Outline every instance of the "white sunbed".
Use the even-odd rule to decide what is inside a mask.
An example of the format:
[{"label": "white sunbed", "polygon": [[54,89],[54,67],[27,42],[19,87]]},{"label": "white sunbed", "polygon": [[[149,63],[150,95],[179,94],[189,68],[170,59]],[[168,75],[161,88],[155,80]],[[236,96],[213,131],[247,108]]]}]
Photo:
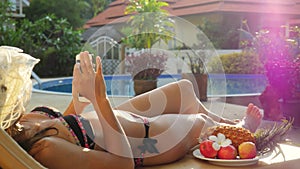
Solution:
[{"label": "white sunbed", "polygon": [[0,168],[5,169],[45,169],[45,168],[24,150],[19,146],[17,142],[10,137],[4,130],[0,128],[0,157]]}]

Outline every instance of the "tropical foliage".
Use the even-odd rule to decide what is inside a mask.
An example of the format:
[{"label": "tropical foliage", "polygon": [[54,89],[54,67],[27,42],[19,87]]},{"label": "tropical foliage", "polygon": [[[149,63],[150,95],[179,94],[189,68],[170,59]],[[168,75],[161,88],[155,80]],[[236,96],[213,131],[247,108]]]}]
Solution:
[{"label": "tropical foliage", "polygon": [[93,12],[93,16],[95,16],[99,13],[103,11],[108,5],[111,1],[109,0],[87,0],[89,3],[91,7]]},{"label": "tropical foliage", "polygon": [[[215,73],[236,74],[263,74],[264,72],[263,63],[262,65],[260,61],[257,54],[255,52],[247,51],[243,51],[239,53],[238,52],[229,54],[224,54],[219,57],[217,57],[211,61],[209,66],[212,68],[211,73]],[[218,60],[216,59],[220,59],[223,67],[216,66],[218,65]]]},{"label": "tropical foliage", "polygon": [[[300,57],[296,58],[298,59],[291,60],[271,61],[267,62],[265,66],[266,70],[266,75],[268,79],[270,85],[275,88],[281,98],[286,99],[300,98]],[[286,92],[281,92],[284,91]]]},{"label": "tropical foliage", "polygon": [[0,45],[5,45],[18,47],[22,49],[27,53],[42,60],[35,67],[34,71],[40,76],[44,77],[67,76],[72,75],[72,66],[74,63],[74,56],[81,50],[81,32],[73,29],[73,27],[66,19],[62,19],[52,15],[47,15],[35,21],[31,21],[25,18],[12,18],[9,10],[12,4],[7,1],[1,1],[0,10]]},{"label": "tropical foliage", "polygon": [[300,32],[299,28],[295,27],[289,30],[292,37],[288,39],[282,34],[278,32],[274,32],[267,30],[262,30],[256,34],[253,42],[253,48],[258,54],[261,61],[264,65],[265,70],[269,85],[273,87],[280,98],[287,99],[300,98],[300,51],[298,41],[300,37]]},{"label": "tropical foliage", "polygon": [[[27,53],[31,55],[36,58],[40,58],[42,60],[35,67],[34,71],[39,75],[43,77],[47,77],[68,76],[72,75],[72,68],[74,63],[74,59],[75,55],[79,52],[81,48],[80,35],[80,31],[76,31],[72,29],[71,25],[64,19],[60,19],[54,16],[55,15],[50,15],[36,21],[32,22],[26,19],[22,20],[18,22],[11,22],[11,28],[7,29],[9,27],[5,25],[0,25],[0,45],[6,45],[18,47],[22,49]],[[18,25],[15,28],[14,25]]]},{"label": "tropical foliage", "polygon": [[212,19],[206,18],[208,17],[203,17],[200,19],[200,23],[198,27],[204,33],[214,46],[217,49],[235,49],[239,48],[238,42],[239,40],[239,35],[237,31],[240,25],[239,24],[237,16],[233,16],[226,18],[226,17],[222,20],[218,22],[213,22]]},{"label": "tropical foliage", "polygon": [[130,15],[128,22],[129,25],[123,29],[124,34],[125,32],[126,37],[122,39],[122,43],[126,45],[126,47],[130,48],[134,48],[140,51],[126,56],[126,61],[128,69],[128,72],[130,72],[135,80],[139,79],[148,80],[155,80],[165,69],[167,58],[166,54],[160,53],[155,52],[151,49],[154,44],[159,43],[163,41],[167,44],[169,40],[173,37],[173,33],[172,29],[174,26],[174,22],[170,19],[166,10],[162,9],[163,7],[167,7],[168,3],[156,0],[129,0],[129,3],[125,11],[125,14]]},{"label": "tropical foliage", "polygon": [[156,0],[129,0],[129,3],[125,11],[125,14],[131,15],[131,16],[128,22],[130,27],[125,28],[126,31],[124,33],[128,36],[121,41],[129,47],[139,49],[147,48],[151,48],[154,44],[162,40],[166,43],[173,37],[172,29],[174,25],[173,21],[168,17],[167,11],[161,8],[168,6],[168,3]]},{"label": "tropical foliage", "polygon": [[[1,22],[0,29],[0,35],[5,31],[7,31],[11,29],[14,25],[14,22],[12,18],[11,19],[10,11],[11,3],[10,5],[9,1],[0,1],[0,24]],[[3,41],[3,37],[0,36],[0,39],[1,37]]]},{"label": "tropical foliage", "polygon": [[100,12],[104,10],[110,2],[110,0],[49,0],[31,0],[30,2],[30,6],[25,8],[24,9],[24,13],[26,14],[26,18],[32,21],[34,21],[42,18],[50,14],[54,14],[59,18],[63,18],[67,20],[74,28],[81,28],[85,21],[95,16]]},{"label": "tropical foliage", "polygon": [[85,14],[86,16],[87,14],[87,10],[90,9],[90,6],[86,1],[82,0],[50,0],[52,1],[46,0],[31,0],[30,2],[30,6],[23,9],[26,16],[26,18],[30,20],[30,21],[34,21],[45,17],[46,16],[50,14],[54,14],[55,15],[59,18],[63,18],[67,20],[70,24],[76,28],[83,26]]}]

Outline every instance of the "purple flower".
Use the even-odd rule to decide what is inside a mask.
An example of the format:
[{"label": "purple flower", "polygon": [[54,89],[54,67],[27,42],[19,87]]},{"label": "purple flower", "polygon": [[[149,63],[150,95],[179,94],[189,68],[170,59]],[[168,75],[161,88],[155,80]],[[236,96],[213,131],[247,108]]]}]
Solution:
[{"label": "purple flower", "polygon": [[135,79],[154,80],[165,70],[166,64],[168,58],[166,53],[153,51],[150,49],[145,49],[140,51],[132,53],[126,56],[125,63],[127,72],[131,74],[134,80]]},{"label": "purple flower", "polygon": [[275,32],[264,30],[258,32],[255,38],[255,44],[254,46],[259,55],[260,59],[264,65],[266,73],[266,76],[270,85],[275,89],[277,94],[283,99],[291,99],[300,98],[300,58],[298,46],[295,39],[300,38],[300,29],[291,29],[290,32],[292,39],[289,39],[279,32]]},{"label": "purple flower", "polygon": [[266,71],[266,75],[268,79],[269,84],[275,88],[281,96],[281,97],[285,99],[290,98],[300,98],[300,57],[297,58],[291,61],[286,59],[284,60],[274,60],[266,62],[265,67]]}]

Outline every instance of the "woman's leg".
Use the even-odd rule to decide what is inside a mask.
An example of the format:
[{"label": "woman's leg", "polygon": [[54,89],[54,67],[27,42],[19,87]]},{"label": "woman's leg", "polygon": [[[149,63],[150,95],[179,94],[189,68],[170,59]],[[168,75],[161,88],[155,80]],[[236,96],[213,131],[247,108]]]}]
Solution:
[{"label": "woman's leg", "polygon": [[[227,125],[229,124],[220,123],[215,121],[211,118],[204,114],[198,113],[200,114],[165,114],[158,117],[160,118],[150,118],[150,121],[153,120],[150,125],[150,129],[149,134],[150,138],[158,140],[157,141],[156,147],[160,154],[146,154],[144,162],[145,165],[151,165],[167,163],[172,162],[181,158],[189,151],[197,145],[199,144],[199,137],[202,138],[207,136],[207,129],[214,126],[221,125]],[[241,123],[235,124],[235,126],[244,127],[248,129],[252,132],[255,132],[261,122],[262,118],[261,114],[258,108],[254,106],[249,106],[246,112],[246,115],[243,119]]]},{"label": "woman's leg", "polygon": [[150,125],[150,130],[149,134],[150,138],[158,140],[156,145],[155,145],[159,153],[160,154],[151,154],[147,153],[145,154],[144,165],[154,165],[168,163],[175,161],[185,156],[187,152],[198,144],[198,139],[204,126],[207,126],[205,121],[212,126],[216,125],[216,123],[205,115],[203,114],[164,114],[152,121]]},{"label": "woman's leg", "polygon": [[201,102],[196,96],[191,82],[187,80],[181,80],[176,82],[170,83],[166,85],[151,91],[135,97],[114,108],[116,109],[128,111],[137,114],[144,116],[151,117],[157,116],[163,114],[188,114],[203,113],[208,115],[217,121],[224,122],[231,124],[235,124],[235,123],[227,119],[222,118],[215,114],[210,112]]},{"label": "woman's leg", "polygon": [[186,80],[181,80],[177,82],[170,83],[146,93],[139,95],[131,99],[116,107],[115,109],[123,110],[150,117],[157,116],[162,114],[187,113],[197,113],[198,105],[195,99],[194,100],[195,95],[190,82]]}]

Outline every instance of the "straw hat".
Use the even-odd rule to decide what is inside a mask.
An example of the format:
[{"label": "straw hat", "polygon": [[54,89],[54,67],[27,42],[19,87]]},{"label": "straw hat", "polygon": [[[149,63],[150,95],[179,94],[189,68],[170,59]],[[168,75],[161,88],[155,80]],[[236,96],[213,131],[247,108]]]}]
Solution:
[{"label": "straw hat", "polygon": [[5,46],[0,46],[0,128],[5,129],[15,122],[25,110],[24,106],[28,101],[31,95],[32,83],[31,78],[31,72],[35,64],[39,63],[39,59],[36,59],[27,54],[23,53],[21,49],[15,47]]}]

